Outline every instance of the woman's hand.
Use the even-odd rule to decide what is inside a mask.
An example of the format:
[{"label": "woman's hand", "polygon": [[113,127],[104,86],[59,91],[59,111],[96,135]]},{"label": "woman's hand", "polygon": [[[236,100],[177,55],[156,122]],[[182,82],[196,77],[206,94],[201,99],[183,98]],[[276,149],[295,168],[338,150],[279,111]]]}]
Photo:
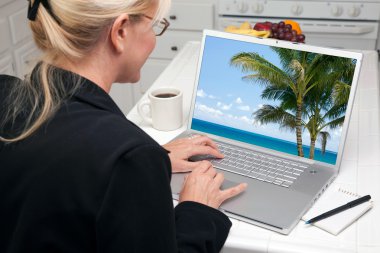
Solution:
[{"label": "woman's hand", "polygon": [[202,161],[197,168],[194,169],[185,179],[183,187],[180,194],[179,202],[188,201],[192,201],[207,205],[214,208],[218,208],[224,201],[235,196],[239,194],[245,190],[248,184],[243,183],[228,189],[222,190],[220,188],[224,180],[224,177],[222,173],[218,173],[213,167],[211,163],[207,161]]},{"label": "woman's hand", "polygon": [[199,165],[202,161],[194,162],[188,161],[189,158],[196,155],[211,155],[217,158],[222,158],[225,156],[221,153],[220,153],[215,143],[209,138],[205,136],[200,135],[196,135],[189,138],[184,138],[175,140],[164,145],[163,146],[166,150],[170,151],[169,155],[171,162],[172,168],[172,172],[174,173],[191,171]]}]

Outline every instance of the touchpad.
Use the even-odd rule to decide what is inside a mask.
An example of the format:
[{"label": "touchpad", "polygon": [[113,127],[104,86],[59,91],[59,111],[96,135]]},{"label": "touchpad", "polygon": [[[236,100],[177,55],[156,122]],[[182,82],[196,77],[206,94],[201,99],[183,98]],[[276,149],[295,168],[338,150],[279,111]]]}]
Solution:
[{"label": "touchpad", "polygon": [[221,189],[224,190],[238,185],[239,184],[241,183],[235,182],[228,180],[225,179],[222,184]]},{"label": "touchpad", "polygon": [[[172,175],[171,185],[172,191],[173,193],[178,194],[181,190],[183,185],[184,177],[190,173],[175,173],[173,174]],[[225,179],[222,184],[221,187],[222,190],[224,190],[235,186],[239,184],[240,183],[236,182]]]}]

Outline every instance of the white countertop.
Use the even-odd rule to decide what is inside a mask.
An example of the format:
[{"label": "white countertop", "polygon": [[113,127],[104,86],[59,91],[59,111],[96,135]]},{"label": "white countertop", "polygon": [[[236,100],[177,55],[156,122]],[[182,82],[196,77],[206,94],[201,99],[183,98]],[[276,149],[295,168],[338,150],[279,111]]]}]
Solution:
[{"label": "white countertop", "polygon": [[[350,191],[363,195],[370,194],[374,202],[374,207],[356,222],[336,236],[314,227],[305,227],[301,221],[289,235],[283,235],[252,225],[232,219],[233,225],[228,238],[222,252],[224,253],[231,252],[235,253],[252,252],[309,252],[330,252],[347,252],[376,253],[380,252],[380,194],[380,139],[379,74],[378,55],[376,51],[363,51],[364,58],[355,100],[340,173],[333,185],[343,187]],[[194,54],[194,50],[200,48],[200,42],[188,42],[182,50],[154,83],[150,89],[165,86],[182,88],[184,95],[184,123],[182,128],[174,131],[164,132],[153,129],[150,125],[142,121],[135,106],[126,117],[138,125],[158,142],[164,144],[186,129],[195,77],[198,54]],[[148,91],[141,99],[146,100]]]}]

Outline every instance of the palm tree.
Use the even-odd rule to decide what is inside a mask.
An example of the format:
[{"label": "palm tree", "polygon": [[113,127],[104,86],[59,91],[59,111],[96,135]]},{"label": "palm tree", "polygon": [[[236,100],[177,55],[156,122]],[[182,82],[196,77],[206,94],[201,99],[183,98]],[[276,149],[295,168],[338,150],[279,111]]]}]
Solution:
[{"label": "palm tree", "polygon": [[351,85],[356,63],[347,58],[336,58],[325,63],[325,69],[318,77],[318,83],[304,100],[305,108],[304,112],[309,121],[305,124],[305,128],[310,132],[310,152],[309,157],[314,160],[315,145],[317,137],[319,136],[322,146],[322,154],[325,152],[327,140],[330,136],[328,132],[323,130],[327,128],[335,129],[343,124],[349,96],[351,88]]},{"label": "palm tree", "polygon": [[305,97],[317,84],[314,77],[318,75],[320,69],[323,69],[325,60],[329,60],[329,56],[281,48],[271,48],[278,54],[282,68],[279,68],[256,53],[239,53],[231,58],[230,63],[233,66],[240,67],[243,72],[254,72],[243,77],[243,80],[254,80],[261,85],[266,87],[261,98],[270,98],[274,100],[280,100],[292,97],[292,99],[284,102],[284,109],[291,104],[295,102],[295,125],[298,156],[304,157],[302,145],[302,134],[303,126],[302,115],[304,100]]}]

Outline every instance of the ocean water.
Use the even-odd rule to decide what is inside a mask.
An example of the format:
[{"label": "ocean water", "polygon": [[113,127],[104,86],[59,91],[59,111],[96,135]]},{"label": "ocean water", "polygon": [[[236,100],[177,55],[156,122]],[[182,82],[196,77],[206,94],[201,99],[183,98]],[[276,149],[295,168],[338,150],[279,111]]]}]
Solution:
[{"label": "ocean water", "polygon": [[[243,142],[248,143],[286,153],[297,155],[297,148],[296,143],[291,142],[254,133],[220,125],[216,124],[193,118],[191,127],[192,129],[232,139]],[[334,165],[336,164],[337,154],[336,152],[326,151],[324,155],[319,148],[315,148],[315,152],[314,159],[323,162]],[[309,157],[310,146],[304,145],[303,146],[305,157]]]}]

